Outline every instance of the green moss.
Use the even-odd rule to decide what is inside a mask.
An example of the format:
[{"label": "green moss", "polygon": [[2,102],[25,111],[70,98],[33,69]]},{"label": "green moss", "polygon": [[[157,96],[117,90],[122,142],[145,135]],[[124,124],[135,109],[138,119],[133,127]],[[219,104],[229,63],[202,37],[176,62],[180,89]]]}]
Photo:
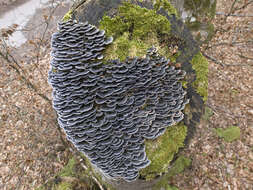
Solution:
[{"label": "green moss", "polygon": [[68,164],[60,171],[59,176],[63,177],[66,176],[75,176],[74,168],[76,163],[76,162],[74,158],[71,158],[68,162]]},{"label": "green moss", "polygon": [[72,18],[72,13],[74,12],[70,9],[64,16],[62,20],[65,22],[66,22]]},{"label": "green moss", "polygon": [[213,24],[211,23],[213,22],[209,22],[207,28],[208,35],[206,41],[205,39],[205,43],[209,42],[211,40],[215,33],[215,29]]},{"label": "green moss", "polygon": [[191,164],[191,159],[187,158],[183,156],[180,156],[175,162],[172,167],[169,171],[167,175],[169,177],[175,176],[176,175],[184,171],[185,169],[186,168],[190,166]]},{"label": "green moss", "polygon": [[162,188],[171,190],[170,189],[176,190],[178,188],[173,187],[168,184],[171,177],[176,175],[182,172],[188,167],[191,165],[191,159],[187,158],[183,156],[180,156],[174,163],[171,168],[170,168],[168,173],[161,177],[161,179],[157,182],[153,188],[155,190],[160,190]]},{"label": "green moss", "polygon": [[211,19],[214,18],[216,10],[216,0],[213,2],[210,0],[185,0],[184,3],[184,7],[185,9],[193,11],[194,16],[198,16],[201,17],[206,16]]},{"label": "green moss", "polygon": [[169,185],[166,190],[179,190],[177,187],[173,186],[171,186]]},{"label": "green moss", "polygon": [[155,10],[150,10],[124,1],[123,5],[118,8],[118,14],[112,18],[108,16],[104,16],[101,21],[99,28],[105,30],[107,36],[113,36],[115,40],[105,51],[105,60],[116,59],[124,60],[127,56],[132,57],[137,56],[141,57],[146,55],[146,50],[153,45],[158,48],[158,52],[162,54],[168,52],[165,47],[161,47],[159,40],[158,40],[160,36],[166,36],[170,35],[170,23],[167,18],[161,15],[157,14]]},{"label": "green moss", "polygon": [[176,63],[177,58],[181,55],[181,51],[177,51],[176,53],[171,55],[171,53],[169,52],[165,52],[168,54],[170,55],[167,57],[169,57],[171,62],[174,63]]},{"label": "green moss", "polygon": [[196,88],[197,92],[203,97],[204,102],[206,102],[208,94],[208,62],[204,56],[200,52],[196,54],[191,61],[192,66],[196,73],[196,79],[193,83],[193,87]]},{"label": "green moss", "polygon": [[41,186],[35,189],[36,190],[45,190],[47,189],[43,186]]},{"label": "green moss", "polygon": [[182,82],[183,89],[184,87],[186,90],[188,82],[184,80]]},{"label": "green moss", "polygon": [[129,56],[130,57],[139,56],[139,57],[143,56],[144,52],[150,47],[145,43],[144,43],[140,40],[135,40],[129,41],[129,32],[125,32],[122,36],[118,37],[114,42],[109,48],[105,50],[105,55],[106,53],[107,57],[108,60],[112,59],[120,59],[121,61],[125,60],[125,58]]},{"label": "green moss", "polygon": [[211,108],[210,108],[206,106],[205,108],[205,112],[203,116],[204,121],[205,120],[209,120],[212,115],[214,114]]},{"label": "green moss", "polygon": [[210,10],[210,14],[211,18],[214,18],[216,13],[216,0],[215,0],[213,4],[211,5]]},{"label": "green moss", "polygon": [[225,141],[227,142],[231,142],[240,138],[240,128],[236,126],[232,126],[226,129],[219,128],[215,129],[216,133],[219,137],[224,138]]},{"label": "green moss", "polygon": [[148,180],[153,178],[159,174],[163,173],[168,171],[168,167],[176,152],[177,153],[179,149],[180,148],[184,146],[184,142],[187,132],[187,127],[181,124],[177,124],[179,125],[169,127],[163,135],[158,138],[154,140],[147,140],[145,141],[147,157],[151,160],[151,164],[147,167],[141,170],[140,173],[143,176]]},{"label": "green moss", "polygon": [[54,188],[56,190],[73,190],[72,184],[68,182],[63,182],[61,183]]},{"label": "green moss", "polygon": [[167,11],[168,15],[173,14],[177,16],[178,18],[178,14],[177,11],[171,4],[168,0],[154,0],[154,8],[157,12],[158,11],[162,8]]},{"label": "green moss", "polygon": [[95,182],[94,181],[94,177],[98,180],[100,184],[101,184],[108,189],[114,190],[114,188],[109,184],[104,181],[101,176],[100,173],[95,172],[90,163],[88,159],[84,156],[83,155],[84,160],[83,162],[87,169],[84,169],[76,159],[75,157],[70,158],[67,165],[53,178],[49,179],[46,184],[43,185],[36,190],[44,190],[48,189],[57,190],[69,190],[80,189],[84,190],[93,189],[99,189]]},{"label": "green moss", "polygon": [[188,22],[187,25],[190,30],[196,31],[200,30],[201,26],[201,22],[200,21],[196,21],[194,22]]},{"label": "green moss", "polygon": [[107,188],[105,189],[115,190],[115,188],[110,184],[105,182],[105,181],[102,177],[101,173],[100,173],[97,171],[95,171],[91,164],[91,163],[88,158],[84,155],[82,155],[83,160],[84,158],[85,164],[87,168],[85,171],[85,175],[90,176],[95,176],[95,177],[99,182],[99,183],[105,187]]},{"label": "green moss", "polygon": [[162,34],[169,34],[170,30],[170,24],[166,17],[156,14],[155,10],[151,10],[126,2],[124,2],[123,5],[118,8],[118,15],[113,18],[106,16],[103,17],[100,23],[100,28],[105,30],[107,34],[107,35],[117,37],[125,32],[131,32],[131,38],[136,39],[144,39],[149,36],[147,35],[153,32],[154,33],[160,32]]},{"label": "green moss", "polygon": [[[52,181],[52,179],[48,180],[46,184],[43,185],[38,188],[35,189],[38,190],[49,190],[47,189],[54,190],[73,190],[75,185],[76,185],[75,182],[78,182],[71,179],[64,179],[63,181],[61,178],[59,182],[57,182],[53,179]],[[83,190],[87,190],[85,189],[87,188],[83,189]]]},{"label": "green moss", "polygon": [[189,29],[195,31],[199,31],[203,30],[203,31],[207,32],[207,36],[203,36],[202,38],[200,33],[198,33],[198,37],[197,35],[196,39],[197,40],[202,43],[207,43],[211,40],[214,35],[215,31],[214,26],[211,21],[208,22],[204,24],[199,21],[194,21],[196,22],[187,22],[187,25]]}]

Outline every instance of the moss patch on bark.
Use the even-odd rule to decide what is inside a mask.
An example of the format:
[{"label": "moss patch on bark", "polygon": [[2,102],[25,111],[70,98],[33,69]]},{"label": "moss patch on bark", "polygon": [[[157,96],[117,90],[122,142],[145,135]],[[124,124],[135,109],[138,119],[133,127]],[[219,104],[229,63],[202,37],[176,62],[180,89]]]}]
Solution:
[{"label": "moss patch on bark", "polygon": [[172,190],[170,189],[175,190],[178,188],[172,186],[169,184],[169,180],[171,177],[183,172],[183,171],[191,165],[191,159],[187,158],[183,156],[181,156],[177,158],[177,159],[169,170],[169,172],[163,176],[162,177],[159,181],[153,188],[155,190],[159,190],[161,189]]},{"label": "moss patch on bark", "polygon": [[152,179],[158,175],[167,172],[171,161],[180,148],[184,146],[184,141],[187,134],[187,127],[182,124],[180,124],[173,126],[169,127],[163,135],[154,140],[147,140],[145,141],[146,149],[145,149],[148,157],[151,161],[151,164],[147,167],[141,170],[140,172],[141,176],[145,177],[147,180]]},{"label": "moss patch on bark", "polygon": [[108,16],[104,16],[101,21],[99,28],[105,30],[107,36],[111,36],[115,39],[113,43],[105,50],[105,60],[116,59],[125,60],[127,56],[132,57],[138,56],[139,57],[143,57],[146,53],[147,49],[153,46],[157,46],[159,55],[166,55],[168,47],[161,47],[160,36],[170,36],[170,23],[167,18],[161,15],[157,14],[155,10],[146,9],[136,5],[124,1],[123,5],[118,8],[118,12],[116,16],[112,18]]},{"label": "moss patch on bark", "polygon": [[72,14],[73,12],[71,8],[64,16],[62,19],[65,23],[66,22],[72,18]]},{"label": "moss patch on bark", "polygon": [[90,163],[88,159],[84,156],[83,157],[86,169],[85,170],[82,166],[81,168],[81,163],[77,160],[75,156],[71,156],[68,162],[57,175],[50,179],[49,179],[47,183],[36,189],[37,190],[49,190],[47,189],[54,190],[73,190],[77,189],[88,190],[92,189],[96,190],[100,189],[94,181],[94,175],[100,184],[109,189],[113,190],[114,188],[109,184],[105,182],[101,179],[101,175],[95,172]]},{"label": "moss patch on bark", "polygon": [[168,0],[154,0],[154,9],[157,11],[159,11],[161,8],[167,11],[168,15],[175,14],[173,15],[178,16],[177,10],[170,4]]},{"label": "moss patch on bark", "polygon": [[204,102],[206,102],[208,94],[208,62],[204,56],[200,52],[196,54],[191,61],[192,66],[196,73],[196,79],[193,83],[193,86],[197,91],[203,98]]}]

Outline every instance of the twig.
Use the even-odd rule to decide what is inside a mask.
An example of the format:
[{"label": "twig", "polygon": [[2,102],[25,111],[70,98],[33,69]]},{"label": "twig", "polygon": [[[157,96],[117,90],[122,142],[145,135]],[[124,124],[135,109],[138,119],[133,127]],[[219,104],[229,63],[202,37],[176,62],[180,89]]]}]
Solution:
[{"label": "twig", "polygon": [[97,179],[92,175],[92,178],[98,186],[99,186],[100,190],[104,190],[104,189]]},{"label": "twig", "polygon": [[241,54],[235,54],[242,58],[253,60],[253,57],[248,57]]},{"label": "twig", "polygon": [[56,126],[57,129],[59,133],[60,139],[64,147],[67,148],[69,146],[67,141],[63,138],[63,135],[65,135],[62,131],[60,126],[59,125],[57,121],[57,117],[56,119],[53,119],[52,122],[54,126]]},{"label": "twig", "polygon": [[232,43],[225,42],[214,44],[213,44],[210,46],[205,47],[205,50],[219,46],[225,45],[230,46],[232,46],[238,44],[242,44],[246,43],[244,44],[253,43],[253,40],[249,40],[247,41],[240,41],[230,42]]},{"label": "twig", "polygon": [[229,15],[233,14],[234,10],[234,7],[236,3],[238,0],[234,0],[230,8],[230,10],[228,14],[224,14],[225,18],[224,19],[224,23],[226,23],[228,16],[231,16]]},{"label": "twig", "polygon": [[238,17],[253,17],[253,15],[251,14],[247,15],[237,14],[231,14],[233,13],[229,14],[222,12],[216,12],[216,15],[223,15],[227,17],[231,16]]},{"label": "twig", "polygon": [[[36,49],[37,53],[36,56],[36,60],[35,64],[34,64],[36,68],[37,68],[45,82],[48,82],[44,79],[46,78],[39,68],[39,64],[40,52],[41,47],[45,37],[47,31],[49,26],[50,21],[52,17],[52,16],[57,8],[58,8],[59,4],[59,2],[51,11],[50,9],[50,13],[46,20],[45,25],[46,23],[46,26],[43,32],[42,37],[41,37],[38,45]],[[52,5],[54,2],[55,1],[52,1]]]},{"label": "twig", "polygon": [[207,103],[206,106],[210,109],[211,109],[214,114],[217,115],[219,114],[215,111],[217,110],[215,110],[211,107],[209,103]]},{"label": "twig", "polygon": [[230,8],[230,10],[228,14],[228,16],[231,15],[234,11],[234,7],[236,3],[238,0],[234,0]]},{"label": "twig", "polygon": [[72,9],[74,11],[79,8],[82,4],[86,2],[88,0],[78,0],[80,1],[75,4],[75,2]]},{"label": "twig", "polygon": [[221,67],[228,66],[242,66],[240,67],[246,66],[251,67],[251,65],[245,64],[239,64],[235,63],[229,64],[222,63],[221,61],[217,60],[211,56],[208,55],[202,52],[203,55],[208,59],[219,65],[223,66]]},{"label": "twig", "polygon": [[[51,106],[51,100],[48,99],[44,94],[40,93],[36,86],[30,82],[30,80],[25,76],[20,71],[14,64],[13,66],[13,62],[20,67],[18,63],[13,56],[9,54],[5,55],[0,51],[0,56],[6,61],[7,61],[9,67],[11,67],[19,76],[25,83],[26,85],[32,89],[33,89],[34,92],[49,103]],[[12,60],[10,60],[8,56],[10,56]],[[22,68],[21,69],[23,73],[25,73]]]},{"label": "twig", "polygon": [[233,114],[234,113],[229,113],[226,109],[222,108],[219,106],[208,104],[207,103],[208,107],[212,108],[212,110],[217,110],[221,112],[226,114],[227,115],[232,118],[246,118],[246,116],[242,116]]},{"label": "twig", "polygon": [[226,22],[226,21],[229,16],[242,17],[253,17],[253,15],[251,14],[248,15],[234,14],[234,12],[245,8],[252,3],[253,3],[253,0],[250,1],[242,6],[238,8],[235,8],[235,4],[236,4],[238,0],[234,0],[230,8],[230,9],[229,13],[219,12],[216,13],[216,15],[224,15],[225,17],[224,22]]},{"label": "twig", "polygon": [[[92,175],[91,176],[92,178],[95,183],[99,186],[100,190],[104,190],[104,189],[97,179],[97,178]],[[81,167],[85,170],[87,170],[89,169],[85,166],[86,165],[82,163],[82,159],[80,159],[80,163]],[[89,176],[88,175],[88,177],[89,177]]]},{"label": "twig", "polygon": [[96,177],[94,176],[93,175],[89,168],[90,167],[87,167],[83,158],[83,156],[81,152],[77,151],[77,149],[76,148],[72,149],[70,145],[69,148],[68,148],[71,153],[78,159],[81,166],[84,170],[88,171],[88,174],[90,174],[86,176],[89,178],[91,177],[94,182],[99,186],[100,190],[104,190],[103,186],[100,183]]},{"label": "twig", "polygon": [[249,40],[247,41],[237,41],[229,43],[227,43],[225,42],[212,45],[213,46],[226,45],[232,46],[233,45],[245,43],[253,43],[253,40]]},{"label": "twig", "polygon": [[217,60],[211,56],[208,55],[203,52],[202,51],[202,55],[203,55],[208,59],[219,65],[222,65],[220,66],[224,67],[224,64],[220,61]]},{"label": "twig", "polygon": [[13,62],[24,74],[25,72],[23,69],[16,60],[10,52],[9,53],[8,47],[5,40],[1,40],[2,44],[1,45],[4,50],[5,50],[5,54],[4,52],[0,52],[2,57],[5,59],[9,59],[12,63]]},{"label": "twig", "polygon": [[235,11],[237,11],[245,8],[252,3],[253,3],[253,0],[251,0],[246,3],[241,7],[235,8]]},{"label": "twig", "polygon": [[245,64],[241,64],[233,63],[231,64],[224,64],[227,66],[234,66],[245,67],[243,66],[247,67],[251,67],[251,65]]}]

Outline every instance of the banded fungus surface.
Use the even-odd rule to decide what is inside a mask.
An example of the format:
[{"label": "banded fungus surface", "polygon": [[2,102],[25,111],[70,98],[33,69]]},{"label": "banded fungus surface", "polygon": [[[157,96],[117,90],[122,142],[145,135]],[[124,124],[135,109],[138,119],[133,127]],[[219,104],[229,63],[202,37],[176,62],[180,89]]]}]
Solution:
[{"label": "banded fungus surface", "polygon": [[113,37],[105,37],[105,31],[101,30],[87,22],[83,23],[70,20],[68,21],[59,23],[58,31],[52,37],[52,54],[51,67],[49,73],[49,82],[53,89],[53,106],[58,115],[58,122],[60,126],[65,132],[68,138],[80,152],[84,153],[90,160],[102,173],[111,178],[116,179],[121,178],[127,181],[134,181],[138,176],[139,170],[148,166],[150,162],[146,155],[144,141],[146,139],[154,139],[163,134],[167,127],[171,126],[181,121],[185,115],[181,112],[189,101],[185,96],[186,92],[183,88],[180,80],[183,78],[186,72],[169,65],[170,60],[158,54],[155,46],[148,49],[145,57],[128,57],[124,62],[117,59],[108,61],[103,64],[103,51],[109,44],[113,43]]}]

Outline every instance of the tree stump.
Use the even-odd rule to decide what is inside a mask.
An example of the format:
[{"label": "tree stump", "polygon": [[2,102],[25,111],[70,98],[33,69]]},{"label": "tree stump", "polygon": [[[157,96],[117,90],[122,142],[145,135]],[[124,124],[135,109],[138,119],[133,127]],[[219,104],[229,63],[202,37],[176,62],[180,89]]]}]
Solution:
[{"label": "tree stump", "polygon": [[[105,188],[125,190],[132,190],[169,188],[168,183],[169,177],[181,171],[185,166],[189,166],[190,160],[186,158],[178,156],[179,150],[186,146],[193,135],[196,127],[200,121],[204,108],[204,104],[207,98],[207,82],[208,65],[206,60],[201,54],[197,43],[193,38],[190,32],[183,22],[178,17],[177,11],[167,0],[134,0],[130,1],[118,0],[89,0],[85,1],[77,1],[63,19],[63,23],[75,19],[77,23],[88,23],[95,26],[101,30],[104,30],[107,37],[113,36],[113,42],[108,45],[103,52],[103,57],[99,57],[105,65],[113,60],[124,61],[130,57],[131,60],[137,57],[142,58],[147,56],[147,50],[155,47],[159,56],[169,59],[168,66],[185,71],[186,75],[180,82],[187,93],[185,98],[189,99],[189,103],[184,107],[184,119],[175,125],[168,127],[162,135],[155,139],[145,140],[145,150],[148,158],[151,162],[149,165],[139,171],[140,174],[138,178],[132,182],[127,182],[122,179],[115,180],[106,177],[90,164],[88,158],[86,161],[90,175],[94,175]],[[178,164],[170,169],[167,168],[174,164]],[[53,70],[50,72],[58,72]]]}]

